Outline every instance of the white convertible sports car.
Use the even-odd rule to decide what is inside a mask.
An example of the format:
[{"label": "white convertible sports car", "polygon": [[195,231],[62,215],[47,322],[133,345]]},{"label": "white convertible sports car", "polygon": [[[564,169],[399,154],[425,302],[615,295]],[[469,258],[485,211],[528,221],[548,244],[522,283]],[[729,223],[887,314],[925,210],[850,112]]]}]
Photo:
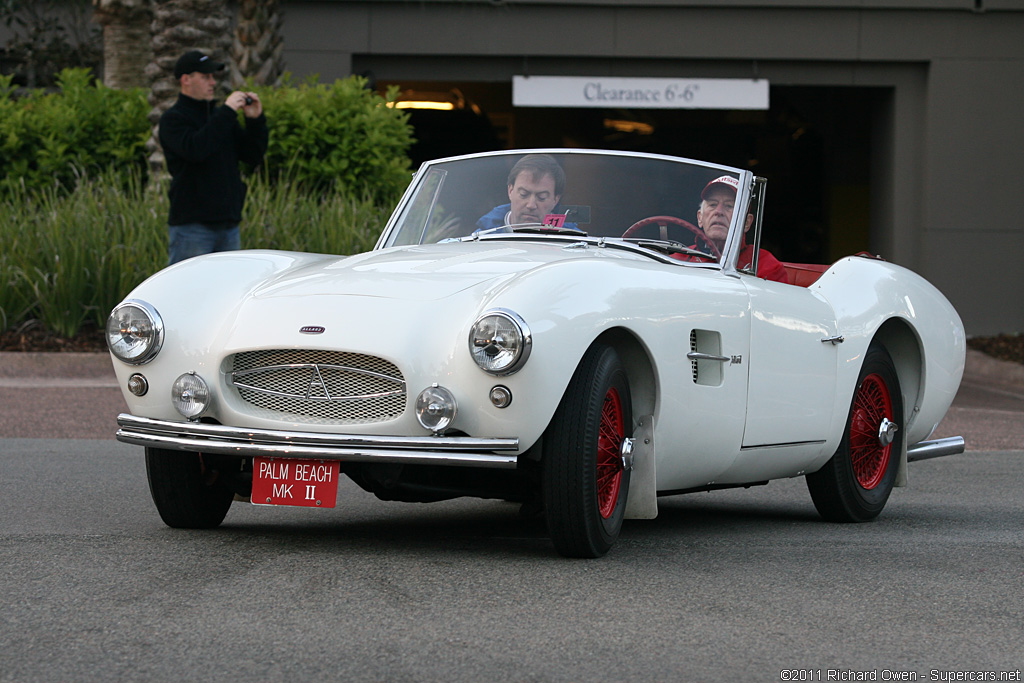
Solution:
[{"label": "white convertible sports car", "polygon": [[766,182],[747,171],[659,155],[560,149],[487,153],[428,162],[419,169],[372,251],[352,256],[244,250],[198,257],[167,268],[141,284],[110,314],[107,340],[130,413],[119,415],[118,440],[145,447],[150,489],[160,516],[171,527],[202,528],[220,525],[234,499],[261,505],[333,507],[341,473],[382,499],[425,502],[468,496],[516,501],[544,517],[555,548],[566,556],[599,557],[614,544],[624,519],[656,517],[659,496],[768,483],[770,479],[804,476],[817,511],[832,521],[864,521],[878,516],[894,487],[905,484],[908,461],[964,451],[961,437],[928,441],[958,390],[965,360],[965,334],[957,312],[938,291],[915,273],[877,258],[851,255],[828,266],[780,263],[760,249]]}]

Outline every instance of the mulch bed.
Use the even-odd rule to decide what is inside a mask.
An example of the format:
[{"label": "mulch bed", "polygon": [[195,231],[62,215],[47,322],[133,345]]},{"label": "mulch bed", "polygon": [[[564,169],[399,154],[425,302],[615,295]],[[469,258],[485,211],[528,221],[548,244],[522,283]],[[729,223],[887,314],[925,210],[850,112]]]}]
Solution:
[{"label": "mulch bed", "polygon": [[996,336],[972,338],[968,340],[968,347],[982,352],[998,359],[1024,364],[1024,334],[1001,334]]},{"label": "mulch bed", "polygon": [[[29,352],[106,352],[106,347],[103,330],[96,329],[95,324],[87,324],[75,337],[68,339],[47,330],[37,321],[31,321],[14,329],[0,332],[0,351]],[[972,338],[968,340],[968,347],[980,351],[998,359],[1024,364],[1024,334],[1002,334],[993,336]]]},{"label": "mulch bed", "polygon": [[46,329],[36,321],[29,321],[16,328],[0,332],[0,352],[103,352],[107,350],[103,331],[98,329],[92,324],[87,324],[75,337],[68,339]]}]

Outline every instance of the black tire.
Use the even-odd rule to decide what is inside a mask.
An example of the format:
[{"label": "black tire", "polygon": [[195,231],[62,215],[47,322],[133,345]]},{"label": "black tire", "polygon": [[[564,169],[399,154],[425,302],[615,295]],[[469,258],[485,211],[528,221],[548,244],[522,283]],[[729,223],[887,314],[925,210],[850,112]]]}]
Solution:
[{"label": "black tire", "polygon": [[593,558],[602,556],[612,547],[620,532],[628,493],[630,472],[622,468],[620,451],[622,440],[633,430],[628,379],[616,352],[609,346],[595,346],[587,352],[573,376],[544,436],[542,462],[542,487],[548,532],[558,552],[567,557]]},{"label": "black tire", "polygon": [[175,528],[215,528],[222,522],[233,500],[233,492],[222,482],[218,472],[205,468],[201,454],[152,448],[146,448],[147,473],[152,498],[163,521],[169,526]]},{"label": "black tire", "polygon": [[867,522],[878,516],[884,507],[892,490],[899,465],[901,435],[898,431],[894,441],[885,446],[878,436],[883,418],[895,423],[899,429],[903,429],[904,409],[898,376],[891,358],[883,346],[872,345],[867,353],[859,376],[843,438],[835,454],[819,471],[806,476],[807,485],[816,509],[826,520],[838,522]]}]

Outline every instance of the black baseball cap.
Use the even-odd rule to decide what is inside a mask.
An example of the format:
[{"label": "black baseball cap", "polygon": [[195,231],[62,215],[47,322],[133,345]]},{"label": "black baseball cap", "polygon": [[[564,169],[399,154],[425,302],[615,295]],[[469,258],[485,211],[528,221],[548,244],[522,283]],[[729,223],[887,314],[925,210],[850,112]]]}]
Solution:
[{"label": "black baseball cap", "polygon": [[208,56],[197,50],[184,53],[177,61],[174,68],[174,74],[175,78],[180,78],[183,74],[187,74],[197,72],[209,74],[223,70],[226,66],[222,63],[214,61]]}]

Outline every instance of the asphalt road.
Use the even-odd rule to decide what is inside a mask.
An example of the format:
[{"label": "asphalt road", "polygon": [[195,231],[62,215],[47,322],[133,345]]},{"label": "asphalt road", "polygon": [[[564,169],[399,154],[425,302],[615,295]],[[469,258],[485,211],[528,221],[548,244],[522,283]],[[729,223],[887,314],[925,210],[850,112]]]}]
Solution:
[{"label": "asphalt road", "polygon": [[[819,521],[801,478],[760,487],[661,499],[658,520],[627,522],[617,546],[601,560],[571,561],[556,556],[541,527],[521,521],[513,504],[468,499],[428,505],[381,502],[344,481],[334,510],[262,508],[236,502],[221,529],[205,532],[173,531],[162,524],[149,498],[141,450],[106,438],[56,438],[73,424],[104,425],[118,408],[103,377],[51,380],[51,387],[0,369],[0,434],[34,437],[0,439],[0,681],[306,681],[319,680],[420,681],[708,681],[893,680],[902,671],[924,680],[980,680],[982,671],[1016,681],[1024,664],[1024,455],[1021,438],[1024,392],[1001,376],[970,374],[941,432],[964,427],[969,444],[1010,442],[1011,448],[972,449],[967,454],[910,464],[910,486],[895,491],[880,519],[865,525],[836,525]],[[43,391],[56,391],[67,407],[30,420]]]}]

